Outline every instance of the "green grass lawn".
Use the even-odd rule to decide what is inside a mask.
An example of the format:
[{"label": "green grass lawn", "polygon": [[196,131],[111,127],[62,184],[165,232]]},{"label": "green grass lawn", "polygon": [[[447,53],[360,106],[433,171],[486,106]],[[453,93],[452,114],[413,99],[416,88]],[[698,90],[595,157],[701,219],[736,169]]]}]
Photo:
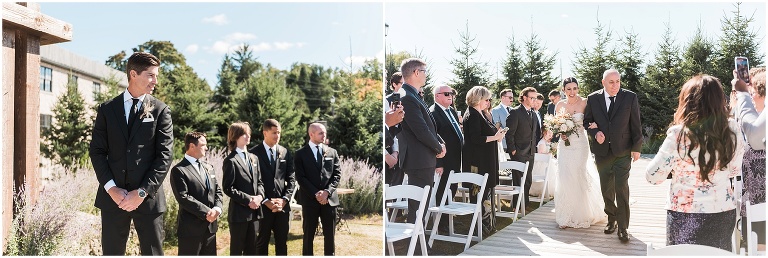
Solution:
[{"label": "green grass lawn", "polygon": [[[336,232],[335,239],[336,246],[335,251],[336,255],[341,256],[379,256],[383,255],[384,246],[383,243],[383,223],[381,215],[364,215],[356,216],[348,215],[345,217],[350,233],[344,227]],[[291,221],[288,239],[288,256],[297,256],[301,255],[303,234],[302,229],[301,220],[297,218]],[[229,250],[230,236],[228,230],[219,230],[217,233],[217,255],[229,255]],[[323,255],[323,235],[315,236],[313,248],[314,247],[314,255]],[[171,256],[177,255],[177,247],[173,246],[164,250],[165,254]],[[269,255],[275,255],[274,246],[274,238],[270,240]]]}]

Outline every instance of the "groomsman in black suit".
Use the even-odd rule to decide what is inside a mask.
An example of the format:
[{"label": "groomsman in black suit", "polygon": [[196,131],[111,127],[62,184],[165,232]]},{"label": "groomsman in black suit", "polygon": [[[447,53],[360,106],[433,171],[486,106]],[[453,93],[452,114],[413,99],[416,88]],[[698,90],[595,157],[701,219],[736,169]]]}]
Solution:
[{"label": "groomsman in black suit", "polygon": [[[529,192],[531,185],[531,173],[533,166],[535,154],[537,121],[536,116],[533,112],[538,112],[533,109],[534,102],[537,98],[537,93],[535,88],[531,87],[525,87],[519,95],[520,105],[512,109],[507,119],[506,124],[509,129],[506,134],[507,150],[512,161],[529,162],[529,164],[524,186],[524,199],[526,208],[529,203]],[[512,176],[514,185],[520,185],[520,180],[523,175],[523,171],[518,171],[514,170]],[[512,205],[517,204],[517,194],[513,199]]]},{"label": "groomsman in black suit", "polygon": [[[403,87],[406,93],[400,100],[404,109],[404,119],[401,125],[403,129],[398,135],[400,146],[399,163],[404,172],[408,177],[408,184],[420,187],[433,186],[437,158],[443,158],[446,153],[446,148],[437,132],[434,119],[429,112],[426,104],[419,93],[423,90],[426,80],[426,62],[416,58],[410,58],[402,61],[401,70],[405,83]],[[415,221],[418,202],[410,199],[408,217],[407,221],[411,223]]]},{"label": "groomsman in black suit", "polygon": [[302,205],[303,225],[303,242],[302,255],[313,256],[313,242],[319,217],[321,221],[324,239],[324,256],[331,256],[335,255],[335,229],[336,207],[340,204],[336,191],[341,175],[339,160],[336,150],[325,145],[326,135],[326,129],[324,125],[319,123],[311,123],[308,128],[309,142],[300,149],[296,151],[294,163],[296,172],[296,179],[300,187],[298,195],[300,197],[297,201]]},{"label": "groomsman in black suit", "polygon": [[[464,139],[459,122],[460,120],[456,111],[452,106],[455,93],[451,87],[447,86],[438,86],[433,89],[433,94],[435,103],[428,109],[434,118],[437,132],[445,142],[446,153],[444,157],[437,159],[435,172],[440,176],[440,180],[437,185],[436,196],[437,200],[443,197],[450,171],[457,173],[461,172],[462,148]],[[438,228],[447,232],[448,228],[448,215],[444,215]],[[457,184],[453,184],[449,187],[452,193],[456,193],[458,186]]]},{"label": "groomsman in black suit", "polygon": [[550,98],[550,102],[547,107],[547,114],[554,115],[555,115],[556,111],[555,109],[556,105],[561,99],[560,91],[556,89],[557,90],[552,90],[548,95],[549,100]]},{"label": "groomsman in black suit", "polygon": [[180,206],[177,218],[178,255],[216,255],[216,234],[218,227],[217,221],[222,212],[222,191],[215,177],[213,167],[209,164],[199,160],[206,155],[207,147],[206,134],[198,132],[190,132],[185,135],[185,142],[186,152],[183,159],[171,169],[171,185],[174,195]]},{"label": "groomsman in black suit", "polygon": [[111,100],[100,105],[94,123],[92,139],[89,150],[90,158],[99,184],[94,205],[101,210],[102,234],[101,242],[104,255],[124,255],[131,222],[132,220],[139,238],[141,255],[163,255],[163,214],[166,210],[166,201],[162,185],[171,161],[173,143],[171,114],[168,105],[150,95],[156,86],[160,63],[159,59],[151,54],[143,52],[136,52],[127,60],[126,71],[128,78],[128,89]]},{"label": "groomsman in black suit", "polygon": [[295,178],[291,153],[284,147],[279,144],[281,133],[281,127],[278,121],[274,119],[267,119],[262,123],[263,142],[250,149],[250,153],[255,153],[259,160],[262,181],[264,186],[266,198],[262,202],[263,217],[260,222],[260,227],[256,245],[258,255],[267,255],[270,238],[273,231],[275,235],[275,255],[282,256],[287,256],[287,241],[290,219],[289,215],[290,209],[289,201],[293,194]]},{"label": "groomsman in black suit", "polygon": [[231,152],[223,161],[223,179],[224,193],[230,197],[228,216],[231,237],[230,250],[230,255],[256,255],[257,232],[259,231],[259,220],[262,216],[261,205],[264,199],[264,189],[260,173],[259,159],[254,154],[247,151],[246,146],[250,141],[251,129],[247,123],[236,122],[229,127],[227,140],[228,148]]}]

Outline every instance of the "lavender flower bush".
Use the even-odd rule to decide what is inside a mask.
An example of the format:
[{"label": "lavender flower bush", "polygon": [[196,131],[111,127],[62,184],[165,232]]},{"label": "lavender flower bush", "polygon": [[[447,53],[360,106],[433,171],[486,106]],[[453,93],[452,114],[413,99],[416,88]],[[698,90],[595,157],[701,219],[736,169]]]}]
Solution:
[{"label": "lavender flower bush", "polygon": [[340,196],[342,204],[346,213],[351,214],[361,214],[380,213],[383,208],[382,173],[364,161],[354,160],[350,158],[343,157],[340,159],[341,177],[339,188],[351,188],[356,190],[353,194],[347,194]]}]

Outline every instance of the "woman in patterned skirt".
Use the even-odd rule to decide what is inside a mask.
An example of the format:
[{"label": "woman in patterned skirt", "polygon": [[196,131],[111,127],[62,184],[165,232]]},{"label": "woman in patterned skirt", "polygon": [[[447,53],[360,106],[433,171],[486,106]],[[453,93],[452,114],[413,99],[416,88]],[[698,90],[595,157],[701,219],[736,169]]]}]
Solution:
[{"label": "woman in patterned skirt", "polygon": [[728,117],[730,112],[721,84],[717,78],[706,75],[698,75],[685,82],[679,96],[679,104],[675,114],[672,126],[667,130],[667,136],[655,157],[647,167],[646,179],[653,184],[660,184],[672,173],[669,196],[666,204],[667,214],[667,245],[690,244],[705,245],[732,251],[731,237],[735,226],[736,200],[730,180],[741,172],[742,158],[744,151],[744,141],[736,120]]}]

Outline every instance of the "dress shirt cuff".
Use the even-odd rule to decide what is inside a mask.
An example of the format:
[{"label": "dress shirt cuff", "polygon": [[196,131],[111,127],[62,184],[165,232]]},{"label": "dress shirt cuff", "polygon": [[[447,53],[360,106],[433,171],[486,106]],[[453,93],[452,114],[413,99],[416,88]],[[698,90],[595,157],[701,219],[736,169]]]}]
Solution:
[{"label": "dress shirt cuff", "polygon": [[223,213],[220,207],[214,207],[211,209],[218,211],[219,215],[223,214]]},{"label": "dress shirt cuff", "polygon": [[262,202],[261,204],[263,205],[264,204],[268,201],[270,201],[270,199],[266,199],[266,197]]},{"label": "dress shirt cuff", "polygon": [[116,183],[115,185],[114,180],[112,180],[108,181],[104,186],[104,189],[108,192],[112,187],[116,186]]},{"label": "dress shirt cuff", "polygon": [[283,199],[287,202],[289,202],[290,201],[288,197],[284,196],[281,198]]}]

